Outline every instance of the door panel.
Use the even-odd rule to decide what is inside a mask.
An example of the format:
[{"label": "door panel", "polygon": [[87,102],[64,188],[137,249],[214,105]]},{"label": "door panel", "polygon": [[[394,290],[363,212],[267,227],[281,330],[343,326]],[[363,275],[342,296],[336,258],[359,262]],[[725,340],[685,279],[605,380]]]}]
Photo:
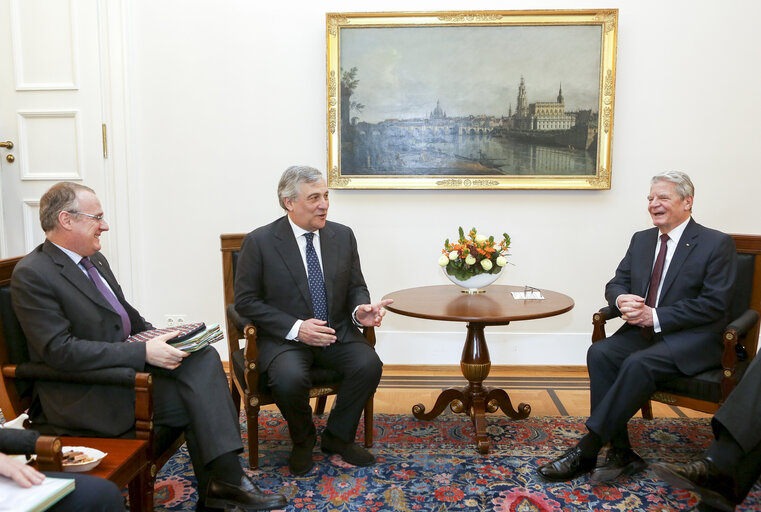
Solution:
[{"label": "door panel", "polygon": [[101,193],[105,182],[102,134],[103,112],[98,0],[0,0],[0,69],[10,71],[0,73],[0,141],[13,141],[14,148],[0,148],[0,187],[2,192],[2,225],[0,229],[0,256],[9,257],[26,253],[44,239],[37,215],[39,198],[54,182],[65,180],[80,182]]}]

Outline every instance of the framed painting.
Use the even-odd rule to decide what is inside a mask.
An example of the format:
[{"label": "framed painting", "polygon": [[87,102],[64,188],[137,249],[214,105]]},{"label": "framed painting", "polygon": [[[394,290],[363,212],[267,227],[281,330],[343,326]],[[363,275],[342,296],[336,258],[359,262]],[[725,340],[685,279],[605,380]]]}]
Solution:
[{"label": "framed painting", "polygon": [[617,26],[618,10],[498,11],[413,13],[327,13],[327,89],[328,185],[335,189],[610,189],[611,177],[611,142],[613,127]]}]

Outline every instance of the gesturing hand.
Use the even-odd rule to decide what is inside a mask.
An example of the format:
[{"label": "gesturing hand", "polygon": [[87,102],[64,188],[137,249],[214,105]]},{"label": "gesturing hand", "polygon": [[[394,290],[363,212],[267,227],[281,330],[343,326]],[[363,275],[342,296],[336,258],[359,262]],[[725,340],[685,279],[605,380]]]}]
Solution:
[{"label": "gesturing hand", "polygon": [[328,326],[326,321],[312,318],[302,322],[298,333],[298,338],[300,342],[312,346],[324,347],[328,346],[336,341],[335,330]]},{"label": "gesturing hand", "polygon": [[155,366],[166,369],[173,370],[180,366],[181,360],[190,354],[173,347],[166,342],[179,335],[179,331],[173,331],[153,338],[146,342],[146,362]]},{"label": "gesturing hand", "polygon": [[374,304],[370,304],[360,305],[357,310],[356,315],[357,320],[364,326],[369,326],[380,327],[383,318],[386,312],[385,307],[393,302],[393,299],[386,299]]}]

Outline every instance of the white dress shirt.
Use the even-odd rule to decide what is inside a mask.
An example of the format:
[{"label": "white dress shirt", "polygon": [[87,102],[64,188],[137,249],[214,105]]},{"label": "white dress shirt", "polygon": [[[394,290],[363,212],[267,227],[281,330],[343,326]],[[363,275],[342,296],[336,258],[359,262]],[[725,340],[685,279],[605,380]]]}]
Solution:
[{"label": "white dress shirt", "polygon": [[[669,266],[682,235],[691,217],[688,217],[688,219],[667,233],[669,237],[667,244],[666,255],[660,281],[658,287],[658,292],[656,296],[656,305],[653,309],[652,313],[653,319],[653,330],[657,333],[661,331],[656,309],[659,302],[662,288]],[[660,250],[661,244],[660,234],[659,234],[653,258],[653,266]],[[619,295],[616,300],[616,305],[618,306]],[[648,294],[646,289],[645,295]]]}]

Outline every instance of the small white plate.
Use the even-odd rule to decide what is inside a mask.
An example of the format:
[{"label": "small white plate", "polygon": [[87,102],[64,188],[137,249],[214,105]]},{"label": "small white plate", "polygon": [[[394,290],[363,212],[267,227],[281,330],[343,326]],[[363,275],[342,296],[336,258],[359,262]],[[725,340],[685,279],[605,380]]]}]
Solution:
[{"label": "small white plate", "polygon": [[71,451],[77,451],[82,452],[94,460],[72,464],[63,463],[63,470],[66,472],[86,472],[96,467],[107,454],[99,450],[93,448],[78,446],[65,446],[61,449],[64,454]]}]

